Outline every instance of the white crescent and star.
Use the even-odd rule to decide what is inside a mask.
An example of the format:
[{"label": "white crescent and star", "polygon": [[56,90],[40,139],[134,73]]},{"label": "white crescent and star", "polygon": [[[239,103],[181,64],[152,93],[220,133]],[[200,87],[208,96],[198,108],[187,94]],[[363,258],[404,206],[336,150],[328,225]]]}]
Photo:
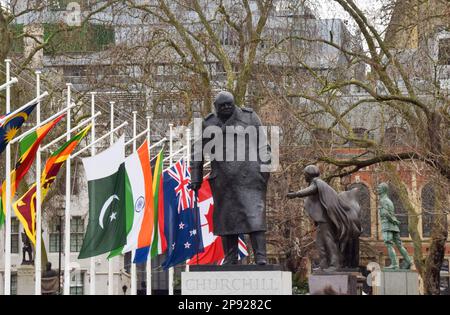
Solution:
[{"label": "white crescent and star", "polygon": [[[104,229],[104,227],[103,223],[105,214],[107,210],[110,206],[114,200],[120,200],[118,196],[116,195],[112,195],[114,196],[109,197],[104,204],[101,210],[99,218],[99,224],[102,229]],[[110,217],[110,221],[111,223],[114,219],[118,219],[116,217],[117,213],[112,213]]]}]

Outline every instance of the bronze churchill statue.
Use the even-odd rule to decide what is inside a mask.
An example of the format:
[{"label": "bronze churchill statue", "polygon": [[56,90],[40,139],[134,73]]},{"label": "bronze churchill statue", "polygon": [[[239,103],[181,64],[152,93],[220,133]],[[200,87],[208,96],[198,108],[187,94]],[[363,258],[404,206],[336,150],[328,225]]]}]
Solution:
[{"label": "bronze churchill statue", "polygon": [[305,198],[304,208],[314,222],[316,227],[316,245],[319,251],[320,257],[320,268],[327,272],[332,272],[344,268],[357,268],[359,264],[359,237],[361,233],[361,227],[359,215],[360,207],[357,201],[357,188],[349,191],[338,193],[324,181],[320,177],[320,172],[318,166],[310,165],[305,168],[304,175],[309,187],[297,192],[289,193],[287,198]]},{"label": "bronze churchill statue", "polygon": [[203,179],[203,168],[205,157],[209,155],[211,160],[211,171],[209,179],[214,201],[213,227],[215,235],[221,236],[225,255],[224,264],[238,264],[238,235],[249,233],[256,264],[263,265],[267,263],[266,252],[266,221],[265,204],[267,185],[270,174],[263,166],[271,163],[270,150],[265,133],[260,127],[261,123],[260,118],[252,109],[238,107],[232,94],[228,92],[220,92],[214,100],[215,113],[211,113],[203,120],[201,137],[194,142],[191,163],[191,189],[196,190],[200,189]]}]

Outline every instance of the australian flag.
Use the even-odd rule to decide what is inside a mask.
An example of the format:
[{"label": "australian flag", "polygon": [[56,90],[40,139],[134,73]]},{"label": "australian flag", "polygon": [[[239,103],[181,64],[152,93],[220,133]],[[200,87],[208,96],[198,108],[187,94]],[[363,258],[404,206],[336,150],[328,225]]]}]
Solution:
[{"label": "australian flag", "polygon": [[165,261],[162,265],[165,270],[178,264],[183,263],[187,260],[204,251],[202,237],[200,222],[200,216],[198,208],[194,206],[194,192],[188,188],[190,181],[190,173],[185,160],[181,160],[163,173],[164,205],[164,214],[165,218],[164,227],[165,235],[167,242],[167,257]]}]

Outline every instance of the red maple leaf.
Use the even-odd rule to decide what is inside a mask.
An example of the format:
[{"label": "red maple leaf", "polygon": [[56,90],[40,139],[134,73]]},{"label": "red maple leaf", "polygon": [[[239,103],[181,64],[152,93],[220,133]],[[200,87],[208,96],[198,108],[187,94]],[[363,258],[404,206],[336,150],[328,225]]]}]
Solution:
[{"label": "red maple leaf", "polygon": [[205,216],[207,223],[202,226],[207,225],[208,227],[208,233],[214,232],[213,231],[213,215],[214,207],[212,203],[211,203],[208,210],[207,214]]}]

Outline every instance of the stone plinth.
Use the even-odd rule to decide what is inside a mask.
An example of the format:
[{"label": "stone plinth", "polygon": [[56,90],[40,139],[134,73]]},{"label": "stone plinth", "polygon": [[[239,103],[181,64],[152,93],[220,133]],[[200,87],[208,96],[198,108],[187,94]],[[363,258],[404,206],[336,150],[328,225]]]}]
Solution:
[{"label": "stone plinth", "polygon": [[35,293],[35,269],[34,265],[22,265],[17,268],[17,294],[20,295],[34,295]]},{"label": "stone plinth", "polygon": [[190,272],[182,272],[182,294],[185,295],[292,295],[292,277],[291,272],[285,272],[281,270],[279,266],[233,265],[235,266],[203,266],[190,266]]},{"label": "stone plinth", "polygon": [[355,273],[339,272],[331,273],[315,273],[309,276],[309,291],[311,295],[318,295],[331,294],[328,290],[334,294],[341,295],[358,295],[358,277]]},{"label": "stone plinth", "polygon": [[405,270],[382,270],[380,276],[380,284],[375,291],[377,295],[419,295],[419,280],[417,271]]}]

